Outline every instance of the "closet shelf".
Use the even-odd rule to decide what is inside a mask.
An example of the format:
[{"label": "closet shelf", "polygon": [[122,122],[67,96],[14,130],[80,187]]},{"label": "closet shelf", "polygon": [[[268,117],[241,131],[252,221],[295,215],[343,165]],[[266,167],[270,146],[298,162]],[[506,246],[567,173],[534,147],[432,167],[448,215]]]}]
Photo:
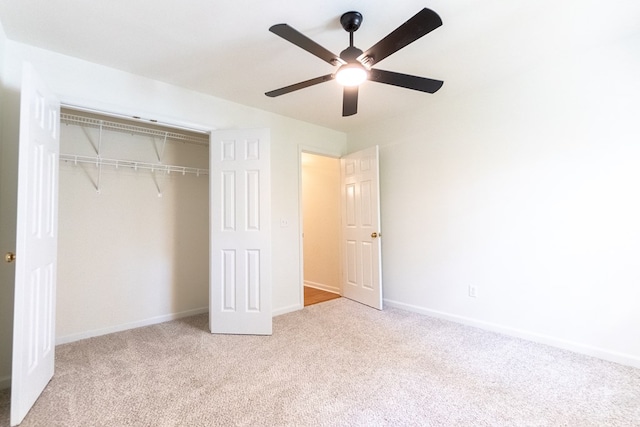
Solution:
[{"label": "closet shelf", "polygon": [[194,174],[198,176],[203,175],[208,175],[209,171],[205,168],[198,168],[173,165],[169,165],[158,163],[151,163],[138,161],[114,159],[105,158],[98,156],[86,156],[67,154],[59,154],[60,161],[71,162],[75,164],[82,163],[95,165],[96,167],[107,166],[111,166],[117,169],[122,167],[137,170],[149,170],[153,172],[158,172],[168,174]]},{"label": "closet shelf", "polygon": [[134,134],[145,135],[202,145],[208,146],[209,142],[208,135],[190,135],[183,133],[161,130],[152,128],[113,121],[92,118],[63,112],[60,116],[61,123],[100,129],[109,129]]}]

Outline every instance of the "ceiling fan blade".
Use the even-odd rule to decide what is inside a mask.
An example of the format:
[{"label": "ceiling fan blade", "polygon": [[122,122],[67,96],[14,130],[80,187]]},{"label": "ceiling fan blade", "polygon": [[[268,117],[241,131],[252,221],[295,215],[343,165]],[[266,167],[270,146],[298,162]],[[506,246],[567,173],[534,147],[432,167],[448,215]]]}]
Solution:
[{"label": "ceiling fan blade", "polygon": [[444,82],[442,81],[416,76],[376,69],[371,69],[369,72],[369,80],[373,81],[420,91],[430,93],[434,93],[440,89]]},{"label": "ceiling fan blade", "polygon": [[267,92],[264,94],[270,97],[276,97],[282,95],[305,88],[311,86],[328,81],[332,80],[334,78],[333,74],[329,74],[323,76],[301,82],[288,86],[282,88]]},{"label": "ceiling fan blade", "polygon": [[358,86],[350,86],[352,87],[345,86],[343,93],[343,111],[342,116],[344,117],[353,115],[357,113],[358,95]]},{"label": "ceiling fan blade", "polygon": [[277,24],[270,27],[269,31],[296,45],[332,65],[336,65],[344,62],[336,55],[293,28],[286,24]]},{"label": "ceiling fan blade", "polygon": [[442,25],[442,21],[437,13],[427,8],[424,8],[410,19],[389,34],[357,58],[360,60],[367,58],[371,58],[369,66],[379,62],[385,58],[425,35]]}]

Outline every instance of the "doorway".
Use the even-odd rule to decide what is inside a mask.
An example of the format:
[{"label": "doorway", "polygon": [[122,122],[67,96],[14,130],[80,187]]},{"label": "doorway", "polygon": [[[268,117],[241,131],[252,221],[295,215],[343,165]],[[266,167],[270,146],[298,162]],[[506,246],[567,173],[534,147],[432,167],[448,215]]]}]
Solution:
[{"label": "doorway", "polygon": [[326,301],[337,298],[341,295],[341,278],[340,239],[341,225],[340,208],[341,204],[340,187],[340,162],[339,158],[303,151],[300,156],[301,178],[301,213],[303,257],[302,267],[304,306]]}]

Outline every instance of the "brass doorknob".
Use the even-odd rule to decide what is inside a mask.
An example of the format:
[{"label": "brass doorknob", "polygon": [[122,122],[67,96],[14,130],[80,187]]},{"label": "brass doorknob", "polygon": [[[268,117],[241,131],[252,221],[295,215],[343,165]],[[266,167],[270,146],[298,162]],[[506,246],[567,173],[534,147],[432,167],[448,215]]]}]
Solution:
[{"label": "brass doorknob", "polygon": [[16,256],[15,254],[11,252],[7,252],[4,257],[6,262],[9,263],[14,262],[16,258]]},{"label": "brass doorknob", "polygon": [[371,234],[371,238],[375,238],[379,237],[379,234],[377,232],[374,232]]}]

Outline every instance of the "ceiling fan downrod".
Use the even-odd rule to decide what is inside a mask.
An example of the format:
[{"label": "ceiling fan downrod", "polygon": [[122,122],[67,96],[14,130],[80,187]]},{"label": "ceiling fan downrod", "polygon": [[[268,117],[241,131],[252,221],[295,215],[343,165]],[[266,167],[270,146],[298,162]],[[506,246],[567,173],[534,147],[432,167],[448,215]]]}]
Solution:
[{"label": "ceiling fan downrod", "polygon": [[341,59],[348,63],[353,63],[357,62],[357,58],[362,54],[362,51],[354,46],[354,32],[358,30],[363,20],[362,14],[356,11],[350,11],[343,14],[340,19],[340,22],[344,30],[349,33],[349,46],[339,54]]}]

